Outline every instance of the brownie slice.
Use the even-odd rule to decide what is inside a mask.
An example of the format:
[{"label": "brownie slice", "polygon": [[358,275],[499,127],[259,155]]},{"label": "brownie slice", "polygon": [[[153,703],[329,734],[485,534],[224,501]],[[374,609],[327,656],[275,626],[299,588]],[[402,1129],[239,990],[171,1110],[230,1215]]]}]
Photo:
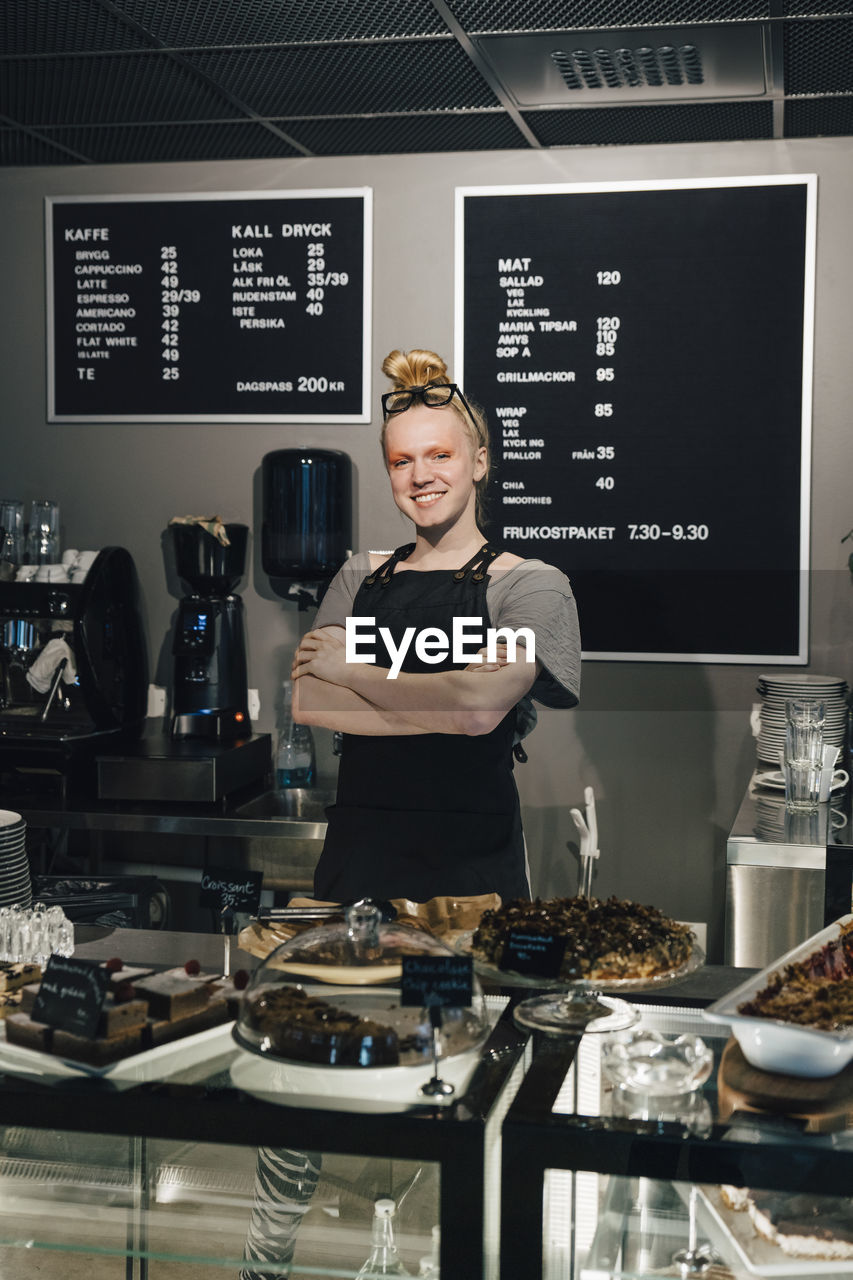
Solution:
[{"label": "brownie slice", "polygon": [[396,1031],[392,1028],[310,996],[302,989],[282,985],[263,991],[251,1000],[248,1010],[248,1025],[257,1031],[275,1052],[286,1058],[326,1065],[356,1066],[393,1065],[399,1063],[399,1043]]},{"label": "brownie slice", "polygon": [[33,1021],[28,1014],[20,1013],[9,1014],[5,1020],[7,1040],[11,1043],[43,1052],[50,1052],[53,1028],[45,1024]]},{"label": "brownie slice", "polygon": [[209,975],[188,976],[183,969],[174,969],[161,973],[157,973],[134,984],[136,995],[148,1001],[150,1017],[155,1020],[174,1020],[204,1007],[208,1002],[215,976]]},{"label": "brownie slice", "polygon": [[58,1029],[54,1030],[52,1051],[55,1055],[97,1066],[105,1065],[137,1052],[143,1048],[144,1026],[140,1025],[123,1028],[108,1036],[98,1036],[92,1039]]},{"label": "brownie slice", "polygon": [[19,989],[19,993],[21,1002],[20,1008],[22,1013],[31,1014],[36,998],[40,989],[40,982],[34,982]]},{"label": "brownie slice", "polygon": [[137,998],[117,1003],[112,995],[108,993],[98,1023],[97,1034],[101,1037],[111,1037],[128,1029],[144,1026],[148,1013],[148,1005],[146,1000]]},{"label": "brownie slice", "polygon": [[[128,1027],[142,1026],[146,1020],[148,1012],[148,1006],[145,1000],[138,998],[117,1002],[114,993],[107,991],[97,1028],[97,1036],[108,1037]],[[32,983],[20,990],[21,1012],[31,1015],[40,987],[40,983]]]},{"label": "brownie slice", "polygon": [[[140,979],[149,977],[155,971],[150,967],[145,968],[123,965],[122,969],[113,969],[109,970],[111,988],[115,988],[126,982],[135,985]],[[103,963],[102,968],[107,967]]]},{"label": "brownie slice", "polygon": [[153,1047],[176,1040],[231,1020],[228,1002],[223,998],[213,998],[202,1008],[176,1019],[149,1019],[145,1028],[145,1047]]}]

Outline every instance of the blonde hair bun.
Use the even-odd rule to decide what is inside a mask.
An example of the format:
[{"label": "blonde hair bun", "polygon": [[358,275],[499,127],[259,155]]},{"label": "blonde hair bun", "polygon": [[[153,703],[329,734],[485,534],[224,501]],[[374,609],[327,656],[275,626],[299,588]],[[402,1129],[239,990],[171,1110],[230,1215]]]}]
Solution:
[{"label": "blonde hair bun", "polygon": [[[448,384],[450,380],[445,361],[433,351],[417,349],[406,352],[394,349],[382,362],[382,371],[391,381],[393,391],[424,387],[430,383]],[[476,517],[479,524],[486,520],[486,493],[491,464],[489,431],[484,411],[468,397],[462,404],[455,396],[447,406],[448,410],[456,414],[469,441],[472,453],[484,448],[486,464],[484,475],[475,483],[476,497]],[[387,467],[386,444],[387,418],[383,423],[380,440],[383,456]]]},{"label": "blonde hair bun", "polygon": [[394,350],[383,360],[382,371],[392,382],[394,390],[423,386],[433,382],[441,382],[446,383],[450,381],[445,361],[434,352],[427,350],[415,349],[408,352]]}]

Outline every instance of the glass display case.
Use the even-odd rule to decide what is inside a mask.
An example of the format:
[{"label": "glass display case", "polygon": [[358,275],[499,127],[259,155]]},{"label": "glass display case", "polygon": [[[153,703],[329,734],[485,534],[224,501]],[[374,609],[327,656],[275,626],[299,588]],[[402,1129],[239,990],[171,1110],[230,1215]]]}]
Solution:
[{"label": "glass display case", "polygon": [[[739,984],[746,972],[708,966],[665,991],[631,996],[642,1014],[638,1027],[620,1036],[702,1037],[711,1060],[696,1050],[676,1063],[675,1076],[637,1090],[613,1082],[638,1082],[607,1034],[525,1036],[515,1025],[508,994],[485,989],[486,1040],[477,1043],[476,1062],[450,1099],[345,1099],[343,1083],[328,1096],[280,1092],[244,1069],[265,1059],[238,1046],[229,1024],[202,1033],[196,1044],[150,1056],[138,1070],[126,1062],[93,1072],[0,1051],[0,1274],[4,1280],[31,1278],[35,1264],[42,1280],[110,1280],[124,1267],[128,1279],[197,1280],[225,1272],[251,1280],[263,1274],[356,1280],[371,1252],[379,1202],[391,1202],[394,1246],[407,1273],[446,1280],[634,1280],[655,1275],[723,1277],[853,1275],[847,1202],[853,1195],[853,1066],[824,1080],[797,1080],[750,1071],[724,1024],[706,1021],[701,1009]],[[104,960],[121,948],[128,964],[176,964],[191,944],[204,969],[222,960],[223,939],[145,931],[105,932],[77,953]],[[799,1223],[806,1212],[820,1225],[822,1254],[838,1238],[838,1257],[799,1258],[760,1236],[755,1224],[762,1214]],[[738,1207],[738,1188],[794,1194],[776,1203]]]},{"label": "glass display case", "polygon": [[[450,1097],[426,1097],[378,1107],[362,1098],[347,1099],[345,1087],[310,1102],[241,1075],[240,1064],[265,1062],[238,1045],[229,1023],[167,1046],[96,1070],[0,1044],[0,1273],[5,1280],[32,1275],[35,1255],[42,1278],[105,1280],[124,1266],[127,1276],[177,1277],[285,1275],[354,1279],[370,1255],[376,1201],[392,1200],[395,1246],[407,1273],[461,1280],[497,1273],[501,1122],[526,1068],[527,1039],[513,1024],[506,996],[491,994],[483,1002],[486,1026],[469,1071]],[[223,938],[101,930],[106,935],[76,953],[103,960],[120,950],[127,964],[145,963],[155,949],[161,965],[185,959],[190,945],[204,969],[222,961]],[[434,1065],[412,1067],[418,1081],[428,1082]]]},{"label": "glass display case", "polygon": [[666,1040],[699,1035],[714,1055],[706,1082],[692,1091],[648,1093],[620,1088],[608,1072],[608,1036],[543,1038],[504,1122],[501,1257],[501,1278],[540,1274],[548,1280],[630,1280],[654,1276],[732,1277],[779,1276],[809,1280],[819,1275],[853,1276],[853,1137],[848,1130],[853,1109],[853,1073],[849,1070],[822,1080],[774,1076],[751,1068],[723,1025],[705,1020],[699,1008],[643,1003],[640,1029],[660,1033]]}]

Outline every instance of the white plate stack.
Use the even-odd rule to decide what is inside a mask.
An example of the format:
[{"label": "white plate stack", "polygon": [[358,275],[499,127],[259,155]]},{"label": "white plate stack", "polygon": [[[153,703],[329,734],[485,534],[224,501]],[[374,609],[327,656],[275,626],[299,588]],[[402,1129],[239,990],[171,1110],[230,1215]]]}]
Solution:
[{"label": "white plate stack", "polygon": [[32,904],[32,891],[26,845],[26,823],[19,813],[0,809],[0,907],[10,907],[17,905],[29,908]]},{"label": "white plate stack", "polygon": [[763,674],[758,677],[757,690],[763,699],[760,716],[761,727],[757,740],[757,756],[760,761],[774,764],[778,769],[780,760],[780,752],[784,752],[786,731],[786,703],[788,699],[818,700],[825,702],[826,714],[823,734],[824,742],[843,748],[844,744],[848,709],[846,701],[847,683],[843,678],[806,673],[784,673],[776,675]]}]

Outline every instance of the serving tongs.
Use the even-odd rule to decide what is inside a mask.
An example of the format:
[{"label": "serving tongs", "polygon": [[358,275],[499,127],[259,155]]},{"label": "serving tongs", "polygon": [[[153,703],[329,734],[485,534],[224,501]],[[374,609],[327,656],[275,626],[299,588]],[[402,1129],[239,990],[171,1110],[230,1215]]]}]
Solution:
[{"label": "serving tongs", "polygon": [[[337,918],[344,920],[348,906],[355,905],[355,901],[339,904],[276,907],[264,908],[259,914],[259,920],[274,922],[291,922],[295,923],[327,920]],[[389,900],[361,899],[358,904],[369,902],[381,909],[381,922],[388,923],[396,919],[397,910]]]}]

